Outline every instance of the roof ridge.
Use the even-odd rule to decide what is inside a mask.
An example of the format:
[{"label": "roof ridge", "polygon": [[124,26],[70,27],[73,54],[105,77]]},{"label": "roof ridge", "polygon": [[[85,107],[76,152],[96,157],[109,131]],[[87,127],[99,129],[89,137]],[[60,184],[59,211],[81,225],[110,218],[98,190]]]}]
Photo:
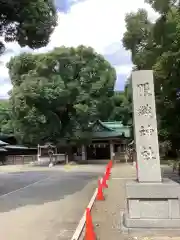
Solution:
[{"label": "roof ridge", "polygon": [[110,123],[117,123],[121,122],[122,124],[122,121],[103,121],[101,122]]},{"label": "roof ridge", "polygon": [[110,128],[110,127],[105,125],[103,121],[99,120],[96,121],[99,122],[102,126],[110,131],[114,131],[114,129]]}]

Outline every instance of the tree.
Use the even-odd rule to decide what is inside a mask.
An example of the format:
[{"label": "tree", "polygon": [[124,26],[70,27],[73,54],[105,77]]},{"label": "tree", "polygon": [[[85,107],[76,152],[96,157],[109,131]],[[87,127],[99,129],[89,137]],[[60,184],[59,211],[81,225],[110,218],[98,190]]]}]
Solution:
[{"label": "tree", "polygon": [[132,123],[132,111],[130,103],[128,97],[126,93],[126,91],[122,92],[114,92],[114,94],[112,97],[111,102],[112,100],[111,113],[107,119],[106,117],[106,120],[113,121],[120,121],[125,125],[131,125]]},{"label": "tree", "polygon": [[11,108],[8,100],[0,100],[0,134],[12,134],[13,132],[13,128],[11,118]]},{"label": "tree", "polygon": [[123,41],[124,47],[132,52],[132,60],[135,66],[135,69],[153,69],[155,78],[155,88],[157,111],[159,135],[160,141],[170,141],[172,144],[172,148],[175,150],[180,148],[180,100],[179,95],[180,57],[179,49],[180,43],[180,14],[179,1],[169,0],[147,0],[146,2],[150,4],[159,15],[156,21],[153,23],[149,21],[147,13],[145,10],[140,10],[136,13],[131,13],[126,16],[126,24],[127,30],[124,36]]},{"label": "tree", "polygon": [[[57,19],[56,12],[53,0],[43,0],[45,1],[37,0],[26,1],[22,0],[0,0],[0,11],[1,15],[0,20],[0,36],[4,37],[5,42],[17,41],[20,45],[22,47],[27,45],[31,48],[37,48],[41,47],[46,46],[49,41],[49,38],[54,29],[56,25]],[[2,53],[5,49],[4,44],[0,41],[0,52]]]},{"label": "tree", "polygon": [[137,13],[131,13],[127,14],[125,18],[126,26],[127,31],[125,33],[123,37],[123,44],[126,49],[131,51],[132,56],[132,60],[135,66],[135,69],[145,69],[151,67],[154,62],[154,53],[152,50],[154,44],[152,36],[152,31],[153,25],[148,19],[148,15],[146,10],[140,9],[139,9]]},{"label": "tree", "polygon": [[108,99],[112,97],[113,93],[114,84],[116,77],[115,70],[110,65],[102,56],[98,54],[90,47],[80,46],[76,48],[65,48],[67,47],[56,48],[51,52],[44,54],[38,54],[34,55],[25,53],[17,57],[12,58],[8,65],[11,80],[13,87],[10,100],[12,105],[14,127],[16,136],[23,142],[34,144],[49,141],[55,143],[64,143],[68,148],[70,158],[73,143],[79,143],[87,141],[91,138],[90,129],[90,123],[100,118],[102,109],[108,108]]}]

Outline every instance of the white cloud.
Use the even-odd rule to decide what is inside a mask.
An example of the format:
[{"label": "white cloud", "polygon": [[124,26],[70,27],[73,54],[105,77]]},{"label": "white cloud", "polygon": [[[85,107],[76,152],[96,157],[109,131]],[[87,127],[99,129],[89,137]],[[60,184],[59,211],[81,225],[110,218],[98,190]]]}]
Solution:
[{"label": "white cloud", "polygon": [[108,46],[114,42],[120,41],[122,37],[125,30],[125,24],[124,20],[125,14],[131,11],[135,11],[139,8],[146,8],[149,12],[151,18],[154,18],[154,13],[148,5],[144,4],[144,0],[127,0],[122,3],[121,1],[117,0],[88,0],[81,3],[74,5],[71,10],[68,14],[59,13],[59,23],[52,37],[51,41],[51,45],[56,46],[63,45],[72,46],[76,46],[83,43],[83,44],[92,46],[94,48],[99,52],[103,53]]},{"label": "white cloud", "polygon": [[0,75],[2,79],[8,78],[8,69],[3,65],[5,64],[1,65],[0,66]]},{"label": "white cloud", "polygon": [[[148,5],[144,4],[144,0],[128,0],[124,1],[116,0],[86,0],[86,1],[78,3],[72,6],[71,10],[67,14],[59,13],[58,24],[54,32],[51,37],[51,40],[49,44],[46,48],[39,49],[38,52],[46,51],[62,45],[69,46],[77,46],[81,44],[93,47],[97,51],[102,54],[110,53],[116,51],[116,45],[113,46],[113,43],[117,43],[121,44],[121,40],[125,29],[125,24],[124,20],[125,14],[131,11],[135,11],[139,8],[146,8],[150,14],[151,18],[155,18],[156,16],[153,11]],[[7,62],[12,55],[17,55],[21,50],[17,43],[9,43],[9,47],[13,50],[1,57],[0,61]],[[130,66],[118,66],[116,68],[118,72],[122,73],[128,73],[131,68]],[[0,89],[5,91],[6,85],[5,87],[1,86]],[[0,94],[1,97],[1,91]]]},{"label": "white cloud", "polygon": [[1,86],[0,89],[0,97],[3,99],[9,98],[8,97],[7,93],[11,90],[11,85],[8,83],[4,83],[2,88]]},{"label": "white cloud", "polygon": [[127,75],[127,77],[130,73],[133,65],[131,64],[127,65],[117,66],[115,67],[117,74],[123,75]]}]

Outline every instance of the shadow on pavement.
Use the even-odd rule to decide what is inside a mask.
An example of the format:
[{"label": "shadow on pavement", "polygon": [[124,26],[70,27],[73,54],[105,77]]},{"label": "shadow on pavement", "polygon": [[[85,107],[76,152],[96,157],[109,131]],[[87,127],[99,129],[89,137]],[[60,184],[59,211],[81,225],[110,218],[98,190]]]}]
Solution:
[{"label": "shadow on pavement", "polygon": [[177,172],[173,172],[172,168],[168,166],[166,166],[162,168],[162,177],[164,178],[168,178],[178,183],[180,183],[180,176],[178,176]]}]

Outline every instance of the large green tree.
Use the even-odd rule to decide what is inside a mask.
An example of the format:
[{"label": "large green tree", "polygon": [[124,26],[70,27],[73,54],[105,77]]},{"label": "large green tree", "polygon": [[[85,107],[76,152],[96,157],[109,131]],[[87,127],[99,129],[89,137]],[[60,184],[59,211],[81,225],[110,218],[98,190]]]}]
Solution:
[{"label": "large green tree", "polygon": [[[49,38],[56,25],[57,15],[56,17],[56,12],[53,0],[29,0],[31,1],[25,0],[0,0],[0,36],[4,37],[5,42],[17,41],[22,47],[27,45],[31,48],[37,48],[45,46],[49,42]],[[4,44],[0,41],[0,52],[2,53],[4,50]]]},{"label": "large green tree", "polygon": [[80,46],[76,48],[69,48],[63,47],[54,49],[53,51],[45,54],[23,54],[17,57],[12,58],[8,65],[11,80],[13,87],[10,100],[12,105],[14,127],[16,136],[24,142],[36,144],[41,142],[50,141],[57,143],[62,143],[62,139],[70,147],[75,141],[76,143],[90,139],[89,123],[101,118],[102,113],[102,109],[111,110],[108,106],[112,102],[108,100],[112,97],[116,75],[115,70],[110,65],[102,56],[98,54],[90,47]]},{"label": "large green tree", "polygon": [[179,1],[169,0],[147,0],[146,2],[150,4],[159,15],[155,22],[150,22],[147,12],[142,9],[135,13],[126,14],[126,24],[127,30],[124,36],[123,41],[124,47],[132,52],[132,60],[135,66],[135,69],[153,69],[155,78],[155,86],[157,110],[159,131],[160,140],[164,141],[169,140],[172,144],[174,150],[180,148],[180,94],[180,83],[179,79],[180,73],[180,19],[180,12]]},{"label": "large green tree", "polygon": [[106,120],[113,121],[120,121],[125,125],[131,125],[132,123],[132,112],[130,100],[127,92],[125,87],[125,91],[118,92],[114,92],[114,94],[111,99],[111,104],[112,104],[111,108],[111,112],[109,116],[104,120],[108,121]]},{"label": "large green tree", "polygon": [[11,109],[11,105],[10,105],[8,100],[0,100],[0,135],[3,134],[12,134],[13,132],[13,128],[11,119],[12,113]]}]

